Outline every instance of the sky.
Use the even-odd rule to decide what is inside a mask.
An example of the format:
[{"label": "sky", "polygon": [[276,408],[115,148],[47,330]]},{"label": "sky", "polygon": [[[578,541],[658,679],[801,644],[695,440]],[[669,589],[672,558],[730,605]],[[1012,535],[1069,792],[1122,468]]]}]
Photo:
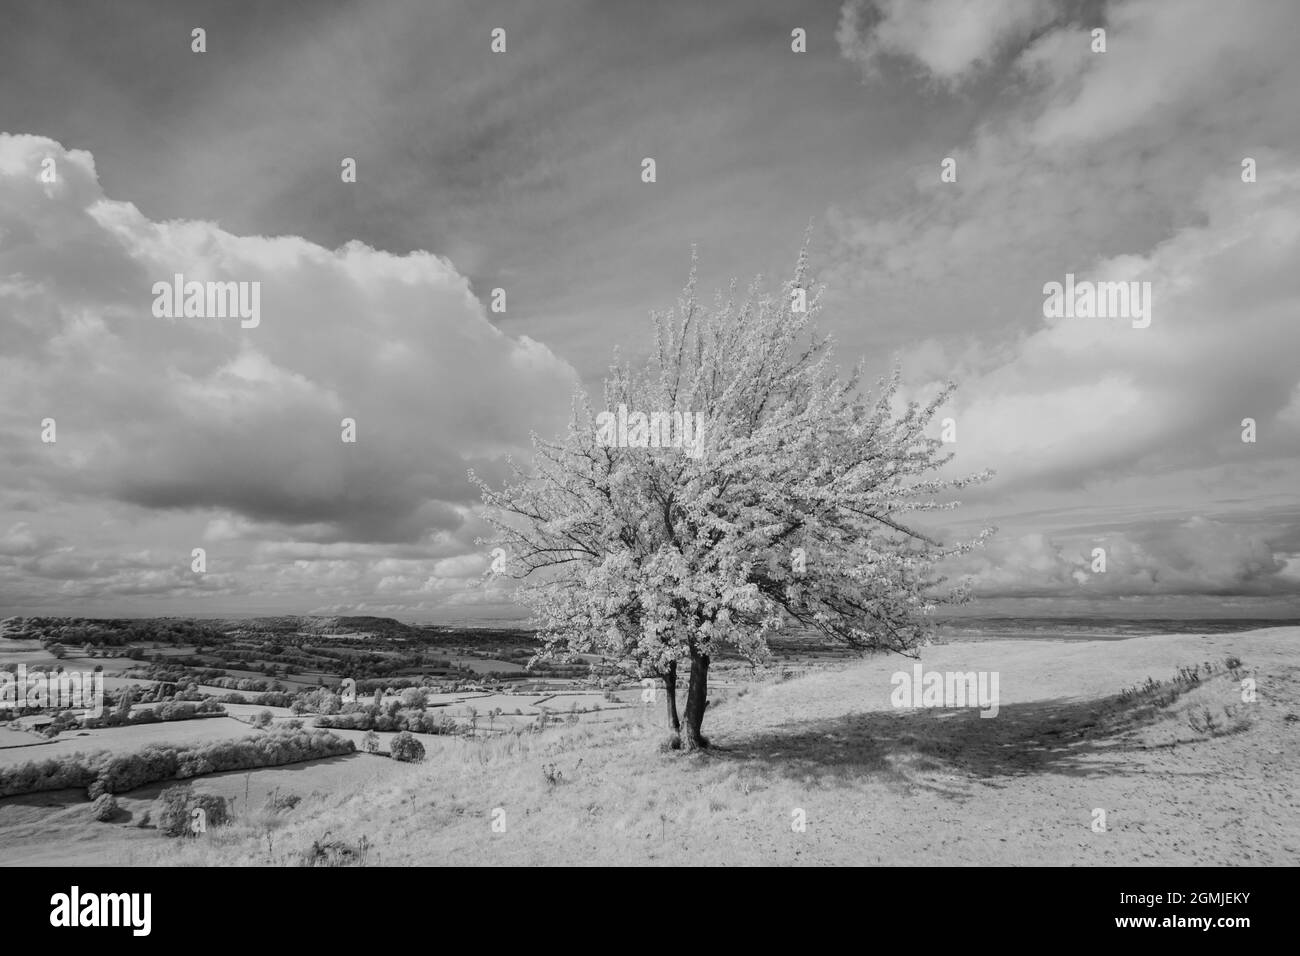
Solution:
[{"label": "sky", "polygon": [[[1300,7],[1287,3],[982,1],[416,3],[412,0],[122,3],[8,0],[0,51],[0,614],[195,615],[352,612],[440,622],[519,615],[501,591],[473,587],[488,566],[469,468],[498,477],[506,454],[526,455],[529,432],[559,433],[575,386],[597,388],[616,347],[633,355],[649,346],[649,309],[672,307],[697,250],[701,289],[789,274],[806,231],[840,360],[879,375],[899,365],[908,395],[925,396],[952,379],[956,465],[997,472],[937,529],[954,536],[995,524],[990,544],[951,569],[971,579],[980,613],[1300,616],[1300,112],[1294,108]],[[261,282],[261,323],[155,316],[153,284],[179,273],[196,280]],[[1078,279],[1151,283],[1151,321],[1044,315],[1044,284]],[[357,443],[340,442],[341,418],[356,419]],[[656,182],[641,182],[643,158],[655,159]],[[490,310],[495,288],[506,290],[505,313]],[[202,547],[207,571],[192,571],[192,549]],[[806,31],[806,53],[791,49],[794,29]]]}]

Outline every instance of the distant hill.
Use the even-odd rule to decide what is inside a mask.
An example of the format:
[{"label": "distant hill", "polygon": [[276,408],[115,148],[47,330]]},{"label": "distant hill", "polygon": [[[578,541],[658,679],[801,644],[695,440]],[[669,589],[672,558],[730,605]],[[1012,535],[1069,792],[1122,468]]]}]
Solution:
[{"label": "distant hill", "polygon": [[69,641],[76,644],[107,640],[110,644],[130,640],[175,643],[191,640],[207,642],[224,636],[230,638],[301,634],[322,636],[353,635],[373,635],[396,640],[427,638],[427,632],[391,618],[370,616],[335,616],[281,615],[238,619],[201,619],[172,617],[103,619],[76,617],[12,617],[4,620],[0,632],[13,637]]},{"label": "distant hill", "polygon": [[228,619],[212,623],[224,631],[235,633],[294,633],[317,634],[326,636],[363,633],[376,634],[397,638],[406,637],[418,637],[423,633],[420,629],[387,617],[363,616],[335,616],[283,615],[241,619]]}]

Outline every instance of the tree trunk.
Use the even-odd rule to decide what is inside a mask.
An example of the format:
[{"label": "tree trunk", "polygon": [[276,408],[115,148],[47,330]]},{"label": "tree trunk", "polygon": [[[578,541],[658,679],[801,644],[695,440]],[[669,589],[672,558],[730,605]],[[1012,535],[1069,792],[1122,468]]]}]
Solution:
[{"label": "tree trunk", "polygon": [[707,674],[710,660],[708,655],[699,653],[692,647],[691,654],[691,667],[685,712],[685,723],[682,744],[683,749],[688,750],[705,749],[708,745],[707,739],[702,736],[701,729],[707,702]]},{"label": "tree trunk", "polygon": [[681,725],[679,717],[676,697],[677,681],[677,661],[672,661],[668,665],[663,677],[667,699],[667,712],[671,730],[674,735],[679,734]]}]

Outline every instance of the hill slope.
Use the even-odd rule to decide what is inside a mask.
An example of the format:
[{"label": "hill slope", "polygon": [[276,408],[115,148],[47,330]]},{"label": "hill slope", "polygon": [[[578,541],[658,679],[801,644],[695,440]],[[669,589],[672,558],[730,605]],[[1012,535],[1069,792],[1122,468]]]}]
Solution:
[{"label": "hill slope", "polygon": [[[1300,858],[1300,669],[1295,664],[1299,628],[1206,636],[1158,636],[1106,643],[1013,641],[943,645],[925,650],[925,669],[1000,672],[1000,714],[987,720],[968,710],[896,710],[889,705],[890,675],[912,664],[897,657],[872,659],[714,701],[705,727],[718,749],[697,758],[659,751],[661,704],[616,731],[583,727],[483,741],[426,737],[429,758],[423,765],[392,765],[370,783],[310,799],[286,817],[272,844],[256,826],[234,826],[183,846],[135,843],[128,856],[137,863],[295,863],[318,841],[367,846],[367,862],[386,864],[972,864],[1295,864]],[[1217,670],[1170,703],[1118,699],[1121,688],[1233,654],[1246,662],[1236,675]],[[1202,710],[1222,715],[1225,707],[1242,713],[1231,733],[1216,736],[1196,729]],[[1237,709],[1246,676],[1258,682],[1258,702]],[[1094,809],[1106,810],[1106,832],[1093,832]],[[800,810],[807,829],[795,829]]]}]

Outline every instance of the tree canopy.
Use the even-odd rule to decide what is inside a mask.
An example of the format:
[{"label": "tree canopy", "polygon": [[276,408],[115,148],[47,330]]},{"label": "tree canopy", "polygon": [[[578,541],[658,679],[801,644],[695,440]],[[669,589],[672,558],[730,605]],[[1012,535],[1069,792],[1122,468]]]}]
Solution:
[{"label": "tree canopy", "polygon": [[[540,656],[599,653],[637,675],[664,678],[674,744],[693,749],[708,745],[701,733],[709,662],[724,644],[755,662],[767,656],[767,637],[783,626],[797,625],[853,647],[909,651],[928,638],[934,606],[965,599],[961,586],[945,588],[938,562],[979,544],[991,529],[970,540],[944,545],[911,522],[911,515],[957,507],[946,493],[989,477],[987,473],[940,479],[938,472],[952,457],[926,429],[955,386],[949,385],[924,404],[900,401],[898,369],[869,396],[861,388],[862,364],[845,377],[833,362],[833,342],[815,329],[823,291],[809,281],[806,247],[792,276],[773,296],[759,278],[741,295],[735,282],[707,305],[698,301],[695,264],[675,309],[653,313],[653,348],[641,364],[614,359],[600,412],[579,389],[566,435],[553,440],[534,435],[531,467],[509,462],[510,476],[499,490],[476,476],[495,536],[488,542],[507,554],[499,569],[521,581],[517,595],[531,607],[544,644]],[[678,663],[691,663],[683,735],[675,701]]]}]

